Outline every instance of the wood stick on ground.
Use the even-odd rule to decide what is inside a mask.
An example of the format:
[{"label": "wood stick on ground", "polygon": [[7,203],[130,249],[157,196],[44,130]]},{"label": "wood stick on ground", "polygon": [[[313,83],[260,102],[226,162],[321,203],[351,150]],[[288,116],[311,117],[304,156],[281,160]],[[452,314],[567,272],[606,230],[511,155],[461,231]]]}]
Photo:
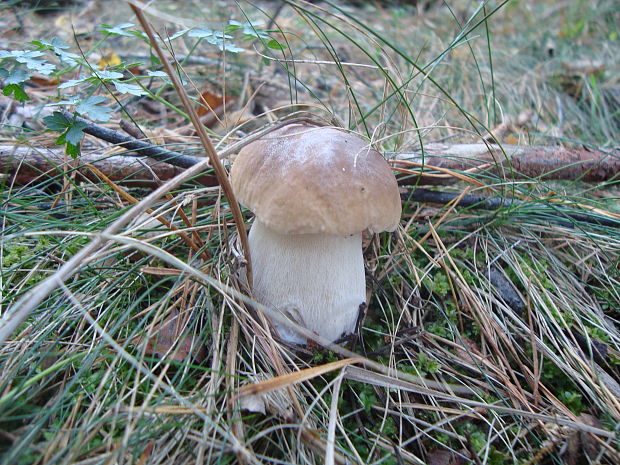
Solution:
[{"label": "wood stick on ground", "polygon": [[[416,188],[401,193],[401,198],[404,200],[445,205],[455,201],[456,206],[469,208],[493,210],[503,208],[531,205],[533,201],[528,201],[498,197],[491,197],[473,194],[468,194],[461,196],[461,193],[436,191],[422,188]],[[570,220],[585,222],[610,227],[620,227],[620,219],[610,216],[594,215],[566,211],[564,207],[558,204],[553,211],[541,212],[549,217],[553,215],[558,217],[558,222],[565,218],[564,223],[571,228],[572,225]]]},{"label": "wood stick on ground", "polygon": [[[153,179],[152,174],[145,168],[144,164],[148,165],[161,181],[167,181],[186,171],[186,169],[147,158],[130,157],[119,155],[110,156],[99,153],[93,153],[83,152],[79,159],[75,160],[65,155],[62,150],[53,148],[42,148],[36,149],[24,146],[1,145],[0,150],[0,172],[7,174],[10,180],[20,184],[26,184],[52,177],[61,177],[66,173],[63,168],[75,169],[83,179],[99,182],[99,178],[85,165],[89,164],[93,165],[113,181],[126,185],[150,187],[156,187],[157,181]],[[218,182],[216,176],[202,172],[194,180],[198,183],[205,186],[217,186]]]},{"label": "wood stick on ground", "polygon": [[[76,160],[70,159],[59,149],[42,148],[37,150],[23,146],[0,146],[0,172],[8,174],[9,180],[21,184],[26,184],[47,178],[64,175],[63,166],[69,165],[78,172],[83,179],[99,182],[99,178],[85,165],[90,164],[94,166],[114,182],[124,185],[147,187],[156,187],[157,183],[141,163],[146,163],[155,173],[161,181],[168,181],[185,170],[166,163],[162,163],[146,158],[127,157],[119,155],[109,156],[93,153],[82,153],[78,164],[72,165]],[[478,209],[487,209],[491,210],[504,207],[518,206],[526,202],[516,199],[466,194],[459,199],[457,206]],[[461,194],[453,192],[445,192],[418,188],[405,191],[401,194],[403,201],[413,201],[445,205],[455,201]],[[568,219],[611,227],[620,227],[620,220],[611,217],[563,211],[562,207],[558,205],[555,212],[547,212],[568,220],[565,222],[570,225]],[[216,176],[203,173],[193,179],[197,183],[209,187],[219,185]]]},{"label": "wood stick on ground", "polygon": [[[578,180],[588,182],[603,182],[620,178],[620,152],[611,150],[549,146],[498,145],[489,143],[459,144],[440,144],[432,143],[424,146],[424,154],[420,151],[393,154],[390,161],[397,173],[398,182],[402,185],[442,185],[456,183],[459,179],[446,171],[463,171],[470,175],[476,173],[501,175],[507,179]],[[202,158],[167,150],[99,125],[79,117],[74,117],[78,121],[86,124],[85,133],[114,144],[117,144],[142,156],[153,158],[183,168],[188,168],[199,162]],[[443,172],[433,173],[433,168],[439,168]],[[67,118],[72,119],[73,115],[63,112]],[[233,151],[228,148],[220,155]],[[248,141],[255,137],[248,136]]]},{"label": "wood stick on ground", "polygon": [[97,138],[120,146],[134,152],[138,155],[148,157],[162,162],[166,162],[182,168],[188,168],[195,165],[204,158],[185,155],[177,152],[167,150],[149,143],[96,124],[90,121],[66,112],[61,112],[68,120],[75,120],[85,124],[84,132]]},{"label": "wood stick on ground", "polygon": [[[424,157],[421,151],[409,153],[396,153],[390,162],[396,170],[417,168],[414,175],[399,176],[399,183],[404,184],[428,185],[449,184],[457,181],[453,176],[429,173],[434,167],[456,171],[468,171],[470,175],[477,169],[480,174],[488,173],[502,176],[507,179],[579,180],[587,182],[602,182],[620,178],[620,153],[616,150],[607,152],[599,149],[571,148],[556,146],[536,146],[502,145],[478,143],[479,144],[428,144],[424,146]],[[427,167],[423,170],[419,168],[421,164]]]}]

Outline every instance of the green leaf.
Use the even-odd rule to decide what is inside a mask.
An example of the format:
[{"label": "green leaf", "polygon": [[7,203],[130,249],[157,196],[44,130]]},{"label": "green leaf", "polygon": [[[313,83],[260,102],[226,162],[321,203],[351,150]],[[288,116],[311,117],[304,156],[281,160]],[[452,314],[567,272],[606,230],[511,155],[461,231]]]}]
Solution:
[{"label": "green leaf", "polygon": [[83,78],[81,79],[69,80],[65,82],[58,85],[58,89],[73,87],[78,85],[88,80],[90,78]]},{"label": "green leaf", "polygon": [[72,66],[78,63],[75,61],[81,57],[76,54],[64,51],[70,47],[60,39],[58,37],[54,37],[51,41],[37,40],[29,42],[29,44],[33,45],[40,50],[50,50],[60,58],[60,60]]},{"label": "green leaf", "polygon": [[215,35],[215,31],[212,30],[207,28],[199,28],[189,31],[189,37],[198,38],[203,38],[212,37]]},{"label": "green leaf", "polygon": [[116,81],[112,81],[118,92],[122,94],[129,94],[137,96],[148,95],[148,92],[147,92],[139,86],[134,84],[129,84],[122,82]]},{"label": "green leaf", "polygon": [[80,143],[84,136],[83,129],[87,127],[87,123],[67,118],[65,115],[59,112],[54,112],[53,114],[44,118],[43,121],[49,129],[59,132],[62,132],[55,142],[56,145],[65,145],[65,152],[69,155],[74,158],[78,157],[81,153]]},{"label": "green leaf", "polygon": [[150,69],[147,73],[148,76],[155,77],[162,77],[166,78],[169,76],[163,71],[150,71]]},{"label": "green leaf", "polygon": [[23,87],[23,84],[7,84],[3,89],[3,95],[8,96],[13,95],[15,99],[21,102],[26,101],[30,99]]},{"label": "green leaf", "polygon": [[270,39],[266,44],[267,47],[271,49],[278,50],[283,50],[287,48],[287,46],[281,43],[274,39]]},{"label": "green leaf", "polygon": [[81,148],[80,144],[75,145],[68,142],[66,143],[65,150],[66,154],[71,156],[72,158],[76,158],[80,156],[81,154]]},{"label": "green leaf", "polygon": [[101,70],[94,72],[92,76],[100,80],[104,81],[120,79],[124,77],[122,73],[114,71],[104,70]]},{"label": "green leaf", "polygon": [[151,52],[150,55],[150,59],[151,65],[156,67],[162,65],[161,61],[156,55]]},{"label": "green leaf", "polygon": [[55,145],[65,145],[66,143],[66,132],[63,132],[55,141]]},{"label": "green leaf", "polygon": [[65,139],[68,144],[79,145],[80,141],[83,139],[84,135],[83,129],[84,129],[88,126],[85,122],[79,121],[74,121],[67,131],[65,135]]},{"label": "green leaf", "polygon": [[224,42],[217,44],[219,49],[222,51],[225,51],[233,53],[239,53],[245,51],[246,51],[246,49],[239,47],[235,46],[234,44],[228,43],[222,43]]},{"label": "green leaf", "polygon": [[43,52],[34,50],[28,51],[20,51],[16,50],[10,52],[11,55],[17,62],[25,64],[30,69],[45,75],[51,74],[54,70],[55,66],[44,59],[36,59],[44,54]]},{"label": "green leaf", "polygon": [[231,33],[243,28],[243,27],[242,23],[236,20],[229,20],[229,25],[227,25],[223,30],[227,33]]},{"label": "green leaf", "polygon": [[172,35],[173,36],[168,37],[168,40],[173,40],[178,38],[181,37],[186,34],[191,30],[190,28],[186,28],[179,31]]},{"label": "green leaf", "polygon": [[77,96],[73,96],[66,100],[48,104],[46,106],[50,107],[59,106],[72,105],[76,105],[80,103],[81,99]]},{"label": "green leaf", "polygon": [[104,24],[101,25],[100,33],[101,32],[108,35],[112,35],[128,37],[132,37],[132,34],[128,31],[124,30],[135,25],[132,23],[123,23],[115,26]]},{"label": "green leaf", "polygon": [[245,49],[236,46],[228,41],[234,38],[233,36],[206,28],[198,28],[188,32],[189,37],[193,37],[205,40],[211,44],[216,45],[220,50],[235,53],[245,51]]},{"label": "green leaf", "polygon": [[259,23],[250,22],[242,23],[236,20],[229,20],[229,25],[225,28],[225,32],[232,32],[241,29],[245,40],[258,39],[268,39],[269,35],[261,28],[259,27]]},{"label": "green leaf", "polygon": [[[147,42],[149,42],[149,40],[148,36],[144,32],[137,30],[131,30],[133,31],[128,31],[130,32],[132,36],[139,38]],[[162,41],[158,38],[160,37],[156,37],[156,40]]]},{"label": "green leaf", "polygon": [[18,68],[14,68],[8,75],[5,79],[5,84],[19,84],[29,79],[31,75],[28,71]]},{"label": "green leaf", "polygon": [[101,96],[92,96],[77,105],[76,110],[79,114],[90,117],[92,119],[98,121],[106,122],[110,120],[111,116],[112,110],[106,107],[100,106],[99,104],[105,101],[105,97]]},{"label": "green leaf", "polygon": [[63,131],[67,129],[71,125],[71,121],[67,118],[66,118],[64,114],[60,112],[53,112],[52,115],[43,118],[43,121],[47,127],[51,130],[56,131]]}]

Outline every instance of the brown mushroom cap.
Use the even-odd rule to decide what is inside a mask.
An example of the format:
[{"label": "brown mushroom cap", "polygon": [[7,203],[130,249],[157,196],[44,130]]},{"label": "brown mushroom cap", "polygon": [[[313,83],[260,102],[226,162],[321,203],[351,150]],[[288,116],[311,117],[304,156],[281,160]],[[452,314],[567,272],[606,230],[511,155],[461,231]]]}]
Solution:
[{"label": "brown mushroom cap", "polygon": [[291,124],[270,133],[260,139],[245,146],[238,155],[231,170],[232,185],[238,200],[246,207],[253,211],[258,219],[269,228],[285,234],[302,234],[321,233],[343,235],[356,234],[368,229],[373,232],[394,230],[398,225],[401,213],[401,201],[395,176],[384,158],[366,142],[353,134],[329,127],[319,127],[302,124]]}]

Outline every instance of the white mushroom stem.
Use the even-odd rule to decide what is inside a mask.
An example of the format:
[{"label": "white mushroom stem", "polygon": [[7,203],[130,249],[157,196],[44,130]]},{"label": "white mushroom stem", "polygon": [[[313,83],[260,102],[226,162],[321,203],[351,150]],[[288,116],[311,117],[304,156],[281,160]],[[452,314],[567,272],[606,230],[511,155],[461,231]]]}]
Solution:
[{"label": "white mushroom stem", "polygon": [[[257,301],[277,310],[302,326],[332,341],[354,331],[360,307],[365,301],[365,281],[361,233],[345,237],[325,234],[284,234],[273,231],[256,219],[248,236],[253,269],[253,293]],[[292,343],[305,344],[307,339],[294,331],[279,324],[275,324],[281,338]]]}]

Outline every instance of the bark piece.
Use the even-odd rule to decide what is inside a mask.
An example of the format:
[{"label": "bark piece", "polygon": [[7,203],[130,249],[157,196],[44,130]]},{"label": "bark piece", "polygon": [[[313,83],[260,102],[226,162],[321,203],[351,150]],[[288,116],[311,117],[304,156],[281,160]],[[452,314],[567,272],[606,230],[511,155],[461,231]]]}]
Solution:
[{"label": "bark piece", "polygon": [[421,151],[410,153],[399,153],[393,158],[392,163],[397,170],[403,168],[415,171],[422,170],[414,164],[424,164],[424,169],[420,176],[413,176],[409,173],[399,175],[399,183],[404,184],[435,185],[455,183],[458,179],[448,174],[432,175],[431,170],[435,167],[446,170],[461,171],[468,171],[472,174],[488,172],[501,175],[507,179],[515,179],[534,178],[564,180],[579,180],[589,182],[609,181],[620,176],[620,154],[616,151],[609,153],[598,150],[583,148],[569,148],[557,146],[538,146],[502,145],[478,143],[474,144],[428,144],[424,146],[424,157]]},{"label": "bark piece", "polygon": [[[153,187],[158,185],[150,170],[162,181],[169,180],[186,169],[147,158],[130,157],[119,155],[109,156],[98,153],[84,153],[77,159],[72,159],[65,155],[63,151],[55,148],[42,148],[34,149],[29,147],[4,145],[0,147],[0,172],[9,176],[10,180],[21,184],[25,184],[41,179],[62,175],[74,169],[82,178],[96,182],[100,181],[94,173],[85,165],[90,164],[96,167],[113,181],[122,184],[136,186]],[[216,176],[204,173],[196,178],[196,182],[205,186],[218,186]]]}]

